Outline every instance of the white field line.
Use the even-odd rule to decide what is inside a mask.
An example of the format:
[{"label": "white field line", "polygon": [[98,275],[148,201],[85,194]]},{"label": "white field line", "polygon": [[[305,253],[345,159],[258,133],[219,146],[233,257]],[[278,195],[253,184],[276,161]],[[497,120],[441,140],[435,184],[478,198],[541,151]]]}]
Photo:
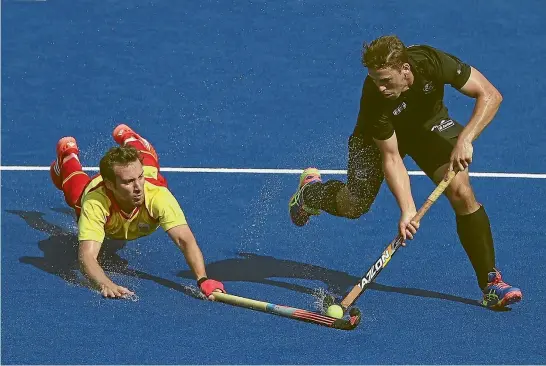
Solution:
[{"label": "white field line", "polygon": [[[245,168],[207,168],[161,167],[161,172],[190,173],[221,173],[244,174],[300,174],[303,169],[267,169]],[[507,173],[471,172],[470,175],[474,177],[493,178],[512,178],[535,179],[546,179],[546,174],[526,173]],[[49,166],[0,166],[0,171],[49,171]],[[347,170],[320,170],[321,174],[328,175],[346,175]],[[421,171],[408,171],[409,175],[420,176],[426,175]],[[83,167],[83,171],[99,171],[98,167]]]}]

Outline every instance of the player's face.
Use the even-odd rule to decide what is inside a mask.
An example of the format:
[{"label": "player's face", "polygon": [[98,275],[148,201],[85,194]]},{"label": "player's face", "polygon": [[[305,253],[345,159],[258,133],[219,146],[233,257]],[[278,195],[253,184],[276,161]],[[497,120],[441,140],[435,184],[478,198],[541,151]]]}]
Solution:
[{"label": "player's face", "polygon": [[112,190],[116,199],[120,205],[128,207],[136,207],[141,206],[144,202],[144,173],[142,163],[138,160],[127,165],[115,165],[113,169],[116,177],[116,181]]},{"label": "player's face", "polygon": [[388,67],[388,68],[373,70],[375,69],[368,69],[368,74],[372,79],[383,96],[388,99],[397,99],[403,91],[408,90],[410,83],[410,67],[407,63],[402,66],[401,70]]}]

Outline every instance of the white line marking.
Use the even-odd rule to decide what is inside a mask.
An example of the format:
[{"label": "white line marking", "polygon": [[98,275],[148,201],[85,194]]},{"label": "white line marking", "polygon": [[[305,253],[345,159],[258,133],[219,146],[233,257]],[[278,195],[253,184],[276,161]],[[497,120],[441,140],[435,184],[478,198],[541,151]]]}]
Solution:
[{"label": "white line marking", "polygon": [[[247,174],[300,174],[303,169],[267,169],[245,168],[189,168],[161,167],[161,172],[192,173],[224,173]],[[469,176],[488,178],[513,178],[536,179],[546,179],[546,174],[524,173],[499,173],[477,172],[471,172]],[[50,168],[46,166],[0,166],[0,171],[48,171]],[[347,175],[347,170],[320,170],[321,174],[328,175]],[[409,175],[420,176],[425,176],[425,173],[421,171],[408,171]],[[83,171],[98,171],[99,167],[83,167]]]}]

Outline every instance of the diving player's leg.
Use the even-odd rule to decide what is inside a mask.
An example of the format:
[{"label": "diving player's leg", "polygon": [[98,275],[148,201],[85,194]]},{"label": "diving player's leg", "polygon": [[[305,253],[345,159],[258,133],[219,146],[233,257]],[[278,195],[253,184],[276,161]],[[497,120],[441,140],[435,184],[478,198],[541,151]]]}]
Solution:
[{"label": "diving player's leg", "polygon": [[333,215],[354,219],[369,211],[371,205],[375,199],[383,180],[380,153],[372,140],[356,135],[352,135],[349,140],[348,178],[346,184],[338,180],[329,180],[322,183],[319,171],[315,168],[307,168],[300,177],[300,181],[297,192],[292,197],[289,203],[290,215],[293,222],[300,227],[308,222],[310,216],[319,214],[321,210]]},{"label": "diving player's leg", "polygon": [[142,160],[143,165],[148,166],[153,166],[159,169],[158,156],[154,148],[147,140],[143,138],[132,129],[128,126],[124,124],[119,124],[113,131],[112,135],[114,139],[118,144],[123,146],[128,145],[132,146],[142,152],[143,162]]},{"label": "diving player's leg", "polygon": [[55,186],[64,193],[66,203],[77,211],[77,207],[78,201],[85,187],[90,180],[89,176],[83,171],[79,158],[79,150],[76,141],[73,137],[63,137],[58,141],[56,149],[57,158],[53,162],[50,167],[50,172],[51,178]]},{"label": "diving player's leg", "polygon": [[114,130],[112,134],[115,141],[120,145],[124,146],[126,145],[133,146],[141,152],[142,162],[145,168],[145,176],[156,180],[158,184],[167,186],[167,179],[160,174],[160,167],[157,154],[151,143],[138,134],[128,126],[124,124],[119,124]]}]

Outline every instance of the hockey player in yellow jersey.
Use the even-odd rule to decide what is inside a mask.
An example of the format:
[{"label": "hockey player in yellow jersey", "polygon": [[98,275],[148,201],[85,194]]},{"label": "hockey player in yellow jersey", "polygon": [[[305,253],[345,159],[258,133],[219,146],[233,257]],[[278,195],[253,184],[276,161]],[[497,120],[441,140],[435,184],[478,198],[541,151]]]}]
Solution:
[{"label": "hockey player in yellow jersey", "polygon": [[225,292],[222,282],[207,278],[203,256],[178,202],[168,188],[166,179],[161,175],[157,154],[151,144],[126,125],[122,124],[113,129],[113,138],[120,145],[109,150],[100,161],[100,174],[90,178],[83,170],[79,158],[79,151],[76,141],[73,137],[64,137],[57,143],[57,158],[51,165],[50,171],[52,180],[56,187],[63,191],[67,204],[75,209],[78,221],[79,258],[81,270],[105,297],[116,298],[130,296],[134,294],[131,290],[116,284],[107,276],[97,260],[104,238],[132,240],[151,234],[160,226],[181,250],[188,264],[195,275],[199,287],[207,298],[212,299],[215,291]]}]

